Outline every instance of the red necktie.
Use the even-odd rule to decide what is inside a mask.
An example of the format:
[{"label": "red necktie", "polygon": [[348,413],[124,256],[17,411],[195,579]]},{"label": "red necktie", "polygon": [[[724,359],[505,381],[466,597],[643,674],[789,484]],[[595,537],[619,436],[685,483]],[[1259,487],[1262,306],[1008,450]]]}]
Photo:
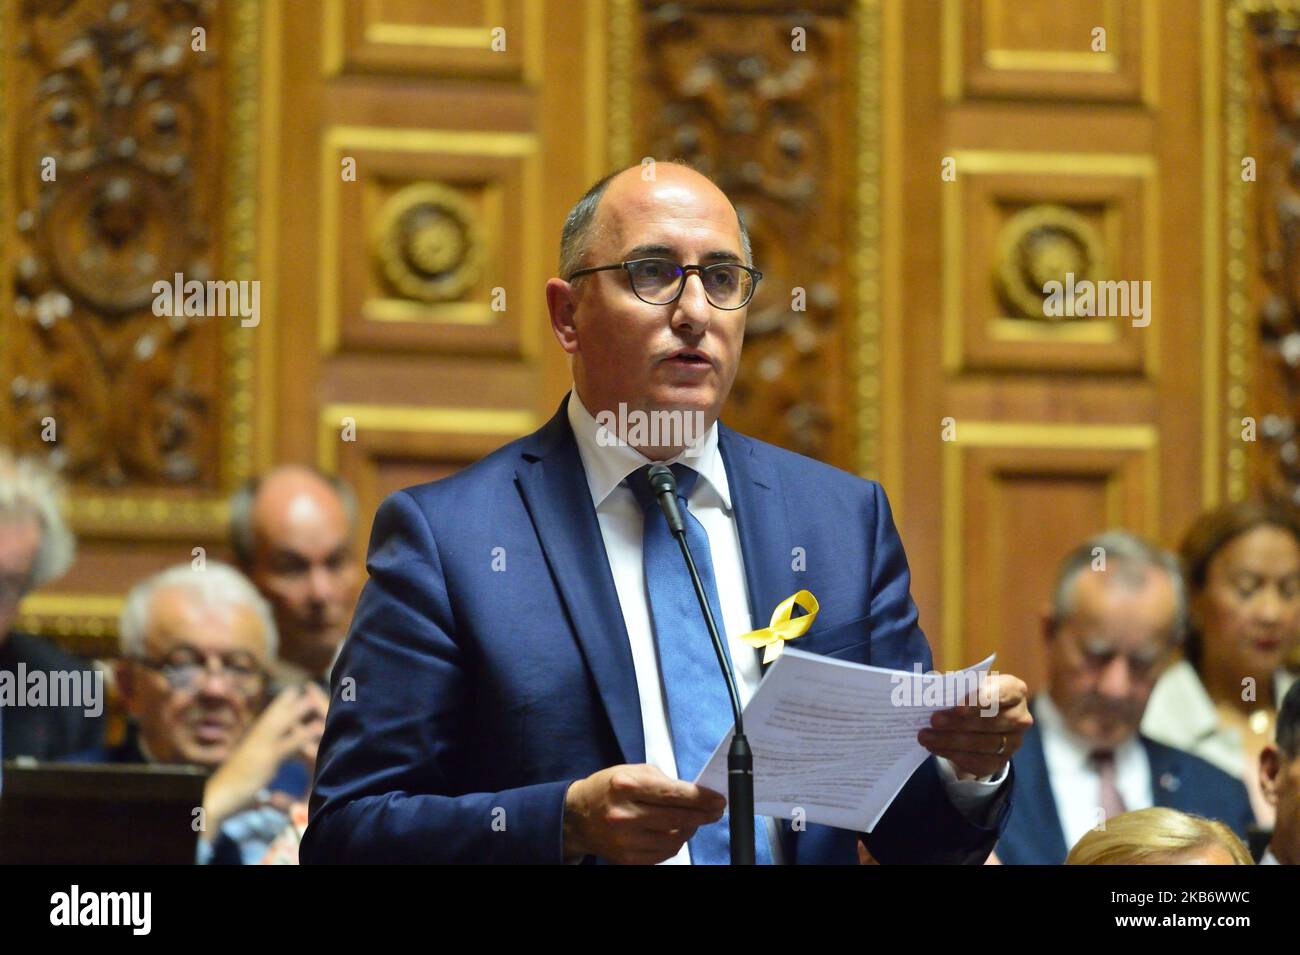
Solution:
[{"label": "red necktie", "polygon": [[1098,775],[1100,783],[1100,805],[1104,811],[1107,820],[1127,811],[1116,784],[1116,769],[1113,751],[1103,750],[1091,754],[1089,762]]}]

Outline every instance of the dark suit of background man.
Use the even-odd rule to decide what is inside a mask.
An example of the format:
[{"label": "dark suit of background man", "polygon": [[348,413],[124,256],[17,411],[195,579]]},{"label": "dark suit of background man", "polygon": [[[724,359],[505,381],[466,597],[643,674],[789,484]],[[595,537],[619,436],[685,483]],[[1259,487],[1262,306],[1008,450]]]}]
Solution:
[{"label": "dark suit of background man", "polygon": [[[715,422],[737,372],[752,276],[747,236],[729,199],[704,177],[682,166],[659,163],[648,177],[637,167],[601,181],[570,212],[561,246],[561,275],[545,287],[553,332],[571,359],[575,387],[550,423],[452,477],[391,495],[376,515],[368,562],[370,573],[334,677],[301,861],[618,862],[723,862],[728,854],[723,796],[689,783],[731,722],[724,686],[682,564],[654,502],[645,507],[644,467],[651,461],[677,462],[693,546],[745,697],[762,675],[757,651],[734,638],[767,622],[777,603],[804,587],[818,597],[822,614],[798,645],[804,650],[892,668],[932,665],[911,596],[904,552],[880,486],[747,437]],[[980,862],[988,855],[1009,807],[1008,761],[1029,722],[1023,682],[1006,674],[996,679],[997,716],[959,710],[918,738],[939,759],[927,759],[865,841],[878,862]],[[759,861],[798,863],[856,862],[858,833],[828,827],[759,821]],[[606,415],[615,415],[624,412],[699,412],[704,438],[610,446]]]},{"label": "dark suit of background man", "polygon": [[[73,563],[76,543],[62,516],[59,485],[54,473],[31,458],[17,459],[6,449],[0,449],[0,671],[13,691],[13,699],[0,698],[0,756],[8,760],[21,755],[48,761],[99,745],[103,734],[103,680],[96,681],[92,663],[69,654],[45,638],[13,631],[20,602],[28,592],[63,575]],[[54,675],[78,673],[83,694],[78,700],[50,699],[43,705],[27,705],[28,695],[18,691],[20,677],[29,689],[33,686],[32,674],[40,672],[47,687],[55,686]],[[100,696],[93,706],[85,706],[86,691]]]},{"label": "dark suit of background man", "polygon": [[1224,821],[1244,839],[1253,814],[1243,783],[1195,755],[1153,741],[1138,732],[1151,691],[1183,636],[1187,612],[1185,591],[1177,559],[1128,533],[1115,531],[1093,537],[1065,557],[1058,574],[1054,607],[1042,617],[1048,660],[1048,687],[1030,702],[1035,722],[1013,762],[1017,781],[1016,803],[995,854],[1006,864],[1061,864],[1079,838],[1115,814],[1159,805]]}]

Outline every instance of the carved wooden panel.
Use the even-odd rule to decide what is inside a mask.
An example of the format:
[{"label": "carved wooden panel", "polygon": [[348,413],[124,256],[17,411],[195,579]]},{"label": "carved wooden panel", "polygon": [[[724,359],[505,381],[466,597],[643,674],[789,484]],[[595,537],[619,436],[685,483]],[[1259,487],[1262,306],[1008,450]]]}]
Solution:
[{"label": "carved wooden panel", "polygon": [[[70,2],[10,5],[6,34],[13,67],[6,102],[16,128],[10,143],[13,172],[7,284],[13,307],[5,309],[9,439],[21,452],[46,452],[74,482],[104,488],[213,487],[219,475],[221,320],[183,315],[161,320],[153,312],[154,282],[180,274],[201,280],[221,277],[223,75],[219,51],[227,38],[212,1],[177,7],[165,3],[122,4],[108,17],[101,3]],[[190,46],[193,28],[204,29],[209,52],[197,52]]]},{"label": "carved wooden panel", "polygon": [[1000,654],[999,669],[1016,673],[1036,689],[1042,685],[1044,658],[1038,620],[1040,611],[1049,603],[1058,560],[1089,536],[1115,526],[1154,535],[1157,487],[1155,429],[1141,426],[1053,426],[957,421],[956,440],[945,446],[944,666],[966,665],[996,650]]},{"label": "carved wooden panel", "polygon": [[325,19],[325,72],[327,76],[356,72],[463,76],[484,78],[521,79],[537,72],[534,61],[541,4],[518,0],[327,0],[323,12]]},{"label": "carved wooden panel", "polygon": [[635,32],[628,40],[629,64],[611,61],[611,83],[627,84],[627,101],[611,104],[611,125],[627,130],[628,142],[615,142],[615,163],[640,162],[644,157],[684,159],[711,176],[736,204],[752,237],[755,264],[765,275],[749,307],[742,363],[724,418],[734,427],[806,454],[854,469],[853,345],[870,315],[856,309],[855,255],[876,253],[863,247],[857,231],[863,204],[879,202],[873,178],[853,168],[856,148],[869,158],[853,95],[857,59],[872,54],[857,45],[852,3],[813,2],[796,13],[770,3],[640,3]]},{"label": "carved wooden panel", "polygon": [[328,472],[341,474],[356,489],[361,526],[356,539],[360,559],[364,559],[371,519],[386,495],[406,487],[445,477],[470,464],[504,444],[536,429],[542,422],[530,412],[504,409],[422,408],[358,404],[339,404],[322,407],[318,423],[319,465]]},{"label": "carved wooden panel", "polygon": [[[1142,373],[1154,370],[1159,350],[1156,341],[1163,320],[1159,310],[1158,213],[1154,160],[1140,156],[957,151],[953,156],[955,180],[944,184],[944,361],[949,370],[1057,371]],[[1046,290],[1050,283],[1059,283],[1056,300]]]},{"label": "carved wooden panel", "polygon": [[[237,314],[239,291],[251,307],[258,245],[255,195],[257,190],[261,9],[253,0],[153,0],[108,4],[86,0],[0,5],[0,43],[5,59],[0,81],[0,126],[5,132],[0,160],[0,337],[0,441],[23,453],[47,457],[70,483],[68,513],[81,544],[71,573],[24,600],[19,625],[88,648],[114,633],[120,594],[152,570],[190,558],[193,545],[219,553],[228,491],[252,470],[255,360],[266,337]],[[194,300],[182,285],[182,308],[169,314],[157,284],[173,285],[200,283],[206,295]]]},{"label": "carved wooden panel", "polygon": [[[1245,472],[1251,487],[1286,496],[1300,503],[1300,230],[1300,61],[1300,12],[1262,9],[1252,15],[1246,23],[1247,75],[1241,78],[1249,90],[1250,116],[1246,118],[1248,159],[1254,169],[1239,165],[1228,169],[1247,194],[1254,242],[1250,249],[1254,267],[1249,280],[1249,340],[1240,324],[1232,330],[1238,333],[1235,361],[1252,369],[1248,380],[1240,367],[1229,369],[1233,387],[1245,393],[1231,401],[1239,413],[1228,420],[1230,445],[1238,455],[1246,450]],[[1249,380],[1248,391],[1239,383]]]},{"label": "carved wooden panel", "polygon": [[1085,102],[1141,102],[1155,106],[1156,9],[1147,0],[968,0],[944,0],[944,93],[950,101],[965,98],[1061,99]]},{"label": "carved wooden panel", "polygon": [[[1169,545],[1214,498],[1219,459],[1212,433],[1220,302],[1216,300],[1214,221],[1227,169],[1215,156],[1227,144],[1214,123],[1221,37],[1214,32],[1231,3],[918,1],[901,16],[904,52],[898,72],[902,147],[890,157],[904,164],[899,241],[910,334],[903,345],[902,455],[907,507],[901,525],[913,571],[913,588],[923,622],[945,665],[961,665],[996,647],[1002,670],[1037,678],[1041,672],[1035,613],[1047,596],[1056,559],[1087,534],[1117,523]],[[1068,271],[1151,284],[1150,323],[1046,316],[1031,294]],[[1111,61],[1090,46],[1095,27],[1104,28]],[[999,429],[971,448],[970,422]],[[941,420],[955,418],[957,442],[940,441]],[[955,158],[953,179],[943,177],[945,157]]]},{"label": "carved wooden panel", "polygon": [[[539,245],[538,206],[541,190],[536,138],[526,134],[342,127],[330,130],[324,140],[322,175],[321,339],[324,353],[351,348],[393,352],[423,351],[456,354],[495,354],[519,358],[546,320],[535,290],[543,283],[537,268],[550,248]],[[355,179],[343,177],[343,162],[355,162]]]},{"label": "carved wooden panel", "polygon": [[[240,301],[254,305],[258,237],[256,219],[260,7],[250,0],[102,4],[84,0],[9,4],[0,9],[0,42],[7,56],[2,98],[5,137],[0,187],[6,208],[0,235],[0,326],[5,344],[0,360],[6,390],[0,401],[0,439],[22,452],[48,456],[70,482],[69,516],[82,541],[165,540],[210,544],[224,532],[226,492],[252,470],[255,361],[266,338],[237,315]],[[78,607],[74,594],[99,594],[120,570],[120,543],[103,550],[87,545],[71,574],[42,598]],[[185,290],[181,308],[169,314],[158,286],[179,285]],[[207,290],[198,300],[188,294],[195,283]]]}]

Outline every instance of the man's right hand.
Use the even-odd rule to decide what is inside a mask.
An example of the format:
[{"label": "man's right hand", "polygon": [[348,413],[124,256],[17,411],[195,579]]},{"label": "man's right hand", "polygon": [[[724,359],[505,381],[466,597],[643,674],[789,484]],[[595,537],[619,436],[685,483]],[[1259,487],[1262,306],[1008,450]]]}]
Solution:
[{"label": "man's right hand", "polygon": [[254,803],[257,793],[271,781],[283,760],[297,755],[312,771],[329,700],[316,684],[307,683],[285,689],[267,706],[229,757],[209,779],[205,789],[206,831],[214,835],[226,818]]},{"label": "man's right hand", "polygon": [[715,791],[671,778],[654,766],[624,764],[605,769],[573,783],[566,792],[563,825],[564,855],[567,861],[594,854],[621,864],[654,864],[673,857],[700,826],[720,820],[726,807],[726,798]]}]

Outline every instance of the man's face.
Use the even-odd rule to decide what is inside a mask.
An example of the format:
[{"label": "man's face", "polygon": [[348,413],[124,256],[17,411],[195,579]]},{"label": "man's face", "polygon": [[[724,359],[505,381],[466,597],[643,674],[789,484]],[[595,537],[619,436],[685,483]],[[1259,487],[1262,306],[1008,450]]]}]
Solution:
[{"label": "man's face", "polygon": [[[268,657],[265,631],[259,616],[248,606],[207,607],[181,588],[158,590],[151,601],[144,656],[148,662],[124,661],[119,674],[127,709],[139,725],[142,738],[153,758],[164,763],[188,763],[215,768],[228,757],[259,711],[264,698]],[[170,680],[188,667],[193,680],[190,686],[176,687]],[[193,673],[195,663],[202,671]]]},{"label": "man's face", "polygon": [[254,508],[254,562],[248,569],[251,579],[272,605],[280,635],[282,657],[314,674],[324,673],[346,633],[358,583],[357,563],[352,551],[347,514],[335,491],[315,477],[289,474],[264,483]]},{"label": "man's face", "polygon": [[35,516],[27,515],[0,518],[0,641],[8,634],[17,615],[19,603],[29,588],[32,568],[40,546],[42,537],[40,522]]},{"label": "man's face", "polygon": [[1217,658],[1243,677],[1271,674],[1282,665],[1300,633],[1300,548],[1289,532],[1273,526],[1260,526],[1235,538],[1223,547],[1210,563],[1205,587],[1193,603],[1203,633],[1206,659]]},{"label": "man's face", "polygon": [[[698,274],[690,273],[679,300],[667,305],[649,305],[634,294],[625,270],[612,270],[581,277],[571,284],[555,278],[548,285],[548,300],[557,337],[574,359],[573,372],[579,395],[593,414],[606,410],[617,413],[620,402],[633,411],[678,410],[703,412],[705,426],[715,420],[730,390],[739,365],[747,308],[725,311],[709,304]],[[744,261],[736,215],[726,197],[702,176],[681,167],[658,164],[655,181],[644,182],[636,169],[621,174],[608,184],[593,223],[590,250],[584,266],[596,266],[649,257],[664,257],[683,265]]]},{"label": "man's face", "polygon": [[1096,749],[1111,749],[1136,733],[1152,689],[1167,662],[1175,624],[1176,602],[1172,584],[1167,574],[1148,568],[1138,588],[1106,580],[1109,572],[1083,571],[1076,579],[1074,613],[1053,628],[1050,620],[1046,622],[1050,696],[1062,713],[1071,729]]},{"label": "man's face", "polygon": [[1290,758],[1275,744],[1271,744],[1262,751],[1260,762],[1260,776],[1261,790],[1266,801],[1276,809],[1276,816],[1270,847],[1281,864],[1300,865],[1300,754]]}]

